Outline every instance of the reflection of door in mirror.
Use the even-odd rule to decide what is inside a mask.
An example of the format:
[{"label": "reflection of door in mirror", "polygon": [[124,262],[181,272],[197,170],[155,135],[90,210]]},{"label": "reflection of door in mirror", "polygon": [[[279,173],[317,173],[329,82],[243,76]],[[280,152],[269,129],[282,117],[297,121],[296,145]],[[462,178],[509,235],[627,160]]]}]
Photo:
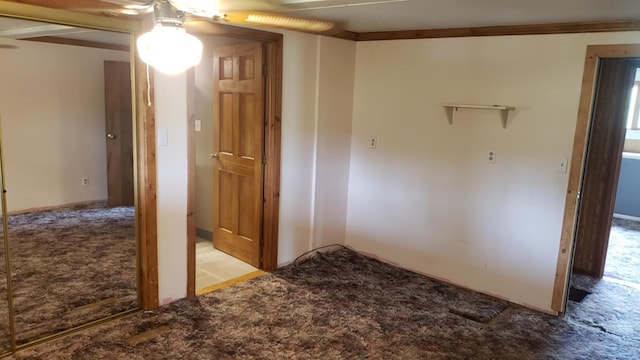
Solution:
[{"label": "reflection of door in mirror", "polygon": [[[0,19],[11,23],[14,31],[0,30],[0,41],[12,47],[3,51],[0,72],[0,108],[7,194],[8,240],[12,279],[16,342],[18,346],[79,326],[138,308],[138,285],[136,265],[135,211],[131,201],[114,204],[108,203],[109,191],[118,191],[108,187],[108,163],[116,158],[124,167],[120,174],[133,184],[132,151],[108,155],[106,123],[108,113],[127,114],[126,120],[120,115],[119,141],[125,149],[133,149],[131,110],[130,70],[124,73],[127,88],[128,104],[117,105],[108,98],[106,89],[121,80],[105,73],[105,63],[118,62],[129,67],[129,35],[12,19]],[[132,201],[132,188],[123,190]],[[5,319],[1,316],[0,333],[1,338]]]}]

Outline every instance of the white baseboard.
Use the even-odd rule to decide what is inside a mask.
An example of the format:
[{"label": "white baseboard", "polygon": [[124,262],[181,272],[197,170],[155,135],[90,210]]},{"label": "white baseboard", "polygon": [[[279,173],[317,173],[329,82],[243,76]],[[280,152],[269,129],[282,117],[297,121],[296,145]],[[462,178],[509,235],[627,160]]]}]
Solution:
[{"label": "white baseboard", "polygon": [[623,219],[635,221],[639,221],[640,223],[640,217],[631,216],[627,215],[613,213],[613,217]]}]

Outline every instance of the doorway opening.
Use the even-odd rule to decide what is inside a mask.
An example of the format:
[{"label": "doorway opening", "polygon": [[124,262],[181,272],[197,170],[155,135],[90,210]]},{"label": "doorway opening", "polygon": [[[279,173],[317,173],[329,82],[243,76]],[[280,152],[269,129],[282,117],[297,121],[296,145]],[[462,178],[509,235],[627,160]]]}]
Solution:
[{"label": "doorway opening", "polygon": [[277,233],[279,186],[281,88],[282,80],[282,35],[262,31],[242,29],[202,22],[190,30],[204,42],[203,62],[188,74],[188,86],[191,129],[189,143],[189,156],[188,281],[187,294],[192,296],[214,290],[224,284],[253,277],[277,267]]},{"label": "doorway opening", "polygon": [[551,307],[559,313],[570,313],[575,310],[574,301],[569,299],[571,286],[588,292],[595,291],[600,293],[608,291],[601,280],[604,274],[605,260],[614,210],[614,203],[624,144],[630,94],[635,81],[636,69],[640,67],[640,45],[596,45],[587,47],[582,90],[579,106],[565,207],[564,218],[556,276]]},{"label": "doorway opening", "polygon": [[[570,321],[579,321],[588,329],[615,334],[623,337],[632,336],[640,330],[640,326],[633,319],[637,318],[638,300],[640,296],[640,286],[605,276],[605,264],[614,265],[617,259],[612,256],[606,262],[608,250],[615,254],[614,246],[619,245],[614,239],[620,233],[613,216],[619,181],[626,129],[628,125],[629,103],[634,103],[632,93],[640,63],[640,46],[617,45],[613,46],[588,46],[584,78],[568,190],[558,267],[558,272],[565,259],[567,273],[563,283],[557,281],[552,305]],[[558,297],[558,289],[564,290],[562,299]]]},{"label": "doorway opening", "polygon": [[640,138],[640,95],[638,91],[640,84],[640,67],[635,72],[633,86],[630,92],[626,123],[626,129],[617,186],[616,190],[613,217],[607,249],[604,271],[604,276],[613,280],[625,283],[634,284],[640,287]]},{"label": "doorway opening", "polygon": [[619,230],[612,226],[615,200],[625,139],[625,133],[630,95],[640,63],[640,46],[635,45],[588,46],[569,180],[565,209],[565,214],[552,305],[553,309],[564,315],[566,321],[575,321],[584,326],[585,331],[604,332],[617,335],[623,338],[636,336],[640,328],[637,319],[640,306],[640,287],[630,282],[618,281],[605,275],[605,263],[614,264],[616,260],[611,257],[605,262],[608,246],[615,246],[613,239]]}]

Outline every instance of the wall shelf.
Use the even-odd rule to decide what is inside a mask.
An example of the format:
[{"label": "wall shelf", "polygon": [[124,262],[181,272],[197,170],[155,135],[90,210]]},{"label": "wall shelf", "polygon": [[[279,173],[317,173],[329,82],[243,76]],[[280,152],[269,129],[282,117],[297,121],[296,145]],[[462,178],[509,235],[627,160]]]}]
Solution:
[{"label": "wall shelf", "polygon": [[442,107],[444,107],[448,117],[449,124],[453,125],[454,113],[459,109],[473,109],[492,110],[496,110],[500,111],[502,128],[506,129],[508,117],[509,110],[515,110],[515,107],[506,106],[502,105],[480,105],[458,104],[446,104]]}]

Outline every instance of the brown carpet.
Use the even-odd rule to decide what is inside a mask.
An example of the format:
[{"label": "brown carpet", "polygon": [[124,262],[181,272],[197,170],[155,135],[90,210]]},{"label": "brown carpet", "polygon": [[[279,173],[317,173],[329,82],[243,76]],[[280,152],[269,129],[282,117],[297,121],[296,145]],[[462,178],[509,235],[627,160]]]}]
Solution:
[{"label": "brown carpet", "polygon": [[[101,318],[137,307],[136,274],[136,248],[134,224],[134,211],[132,207],[107,207],[104,202],[100,202],[9,216],[9,239],[12,268],[16,332],[17,343],[20,344]],[[7,325],[3,320],[0,324],[0,334]]]},{"label": "brown carpet", "polygon": [[640,221],[626,220],[628,219],[613,218],[606,260],[604,275],[638,284],[640,284]]},{"label": "brown carpet", "polygon": [[321,255],[311,256],[296,266],[290,266],[258,278],[191,299],[184,299],[163,307],[154,313],[139,313],[87,331],[19,352],[9,359],[637,359],[640,352],[640,311],[634,302],[640,297],[640,290],[608,282],[591,282],[589,295],[580,303],[570,303],[568,315],[562,319],[514,306],[502,301],[434,281],[347,250],[342,249]]}]

